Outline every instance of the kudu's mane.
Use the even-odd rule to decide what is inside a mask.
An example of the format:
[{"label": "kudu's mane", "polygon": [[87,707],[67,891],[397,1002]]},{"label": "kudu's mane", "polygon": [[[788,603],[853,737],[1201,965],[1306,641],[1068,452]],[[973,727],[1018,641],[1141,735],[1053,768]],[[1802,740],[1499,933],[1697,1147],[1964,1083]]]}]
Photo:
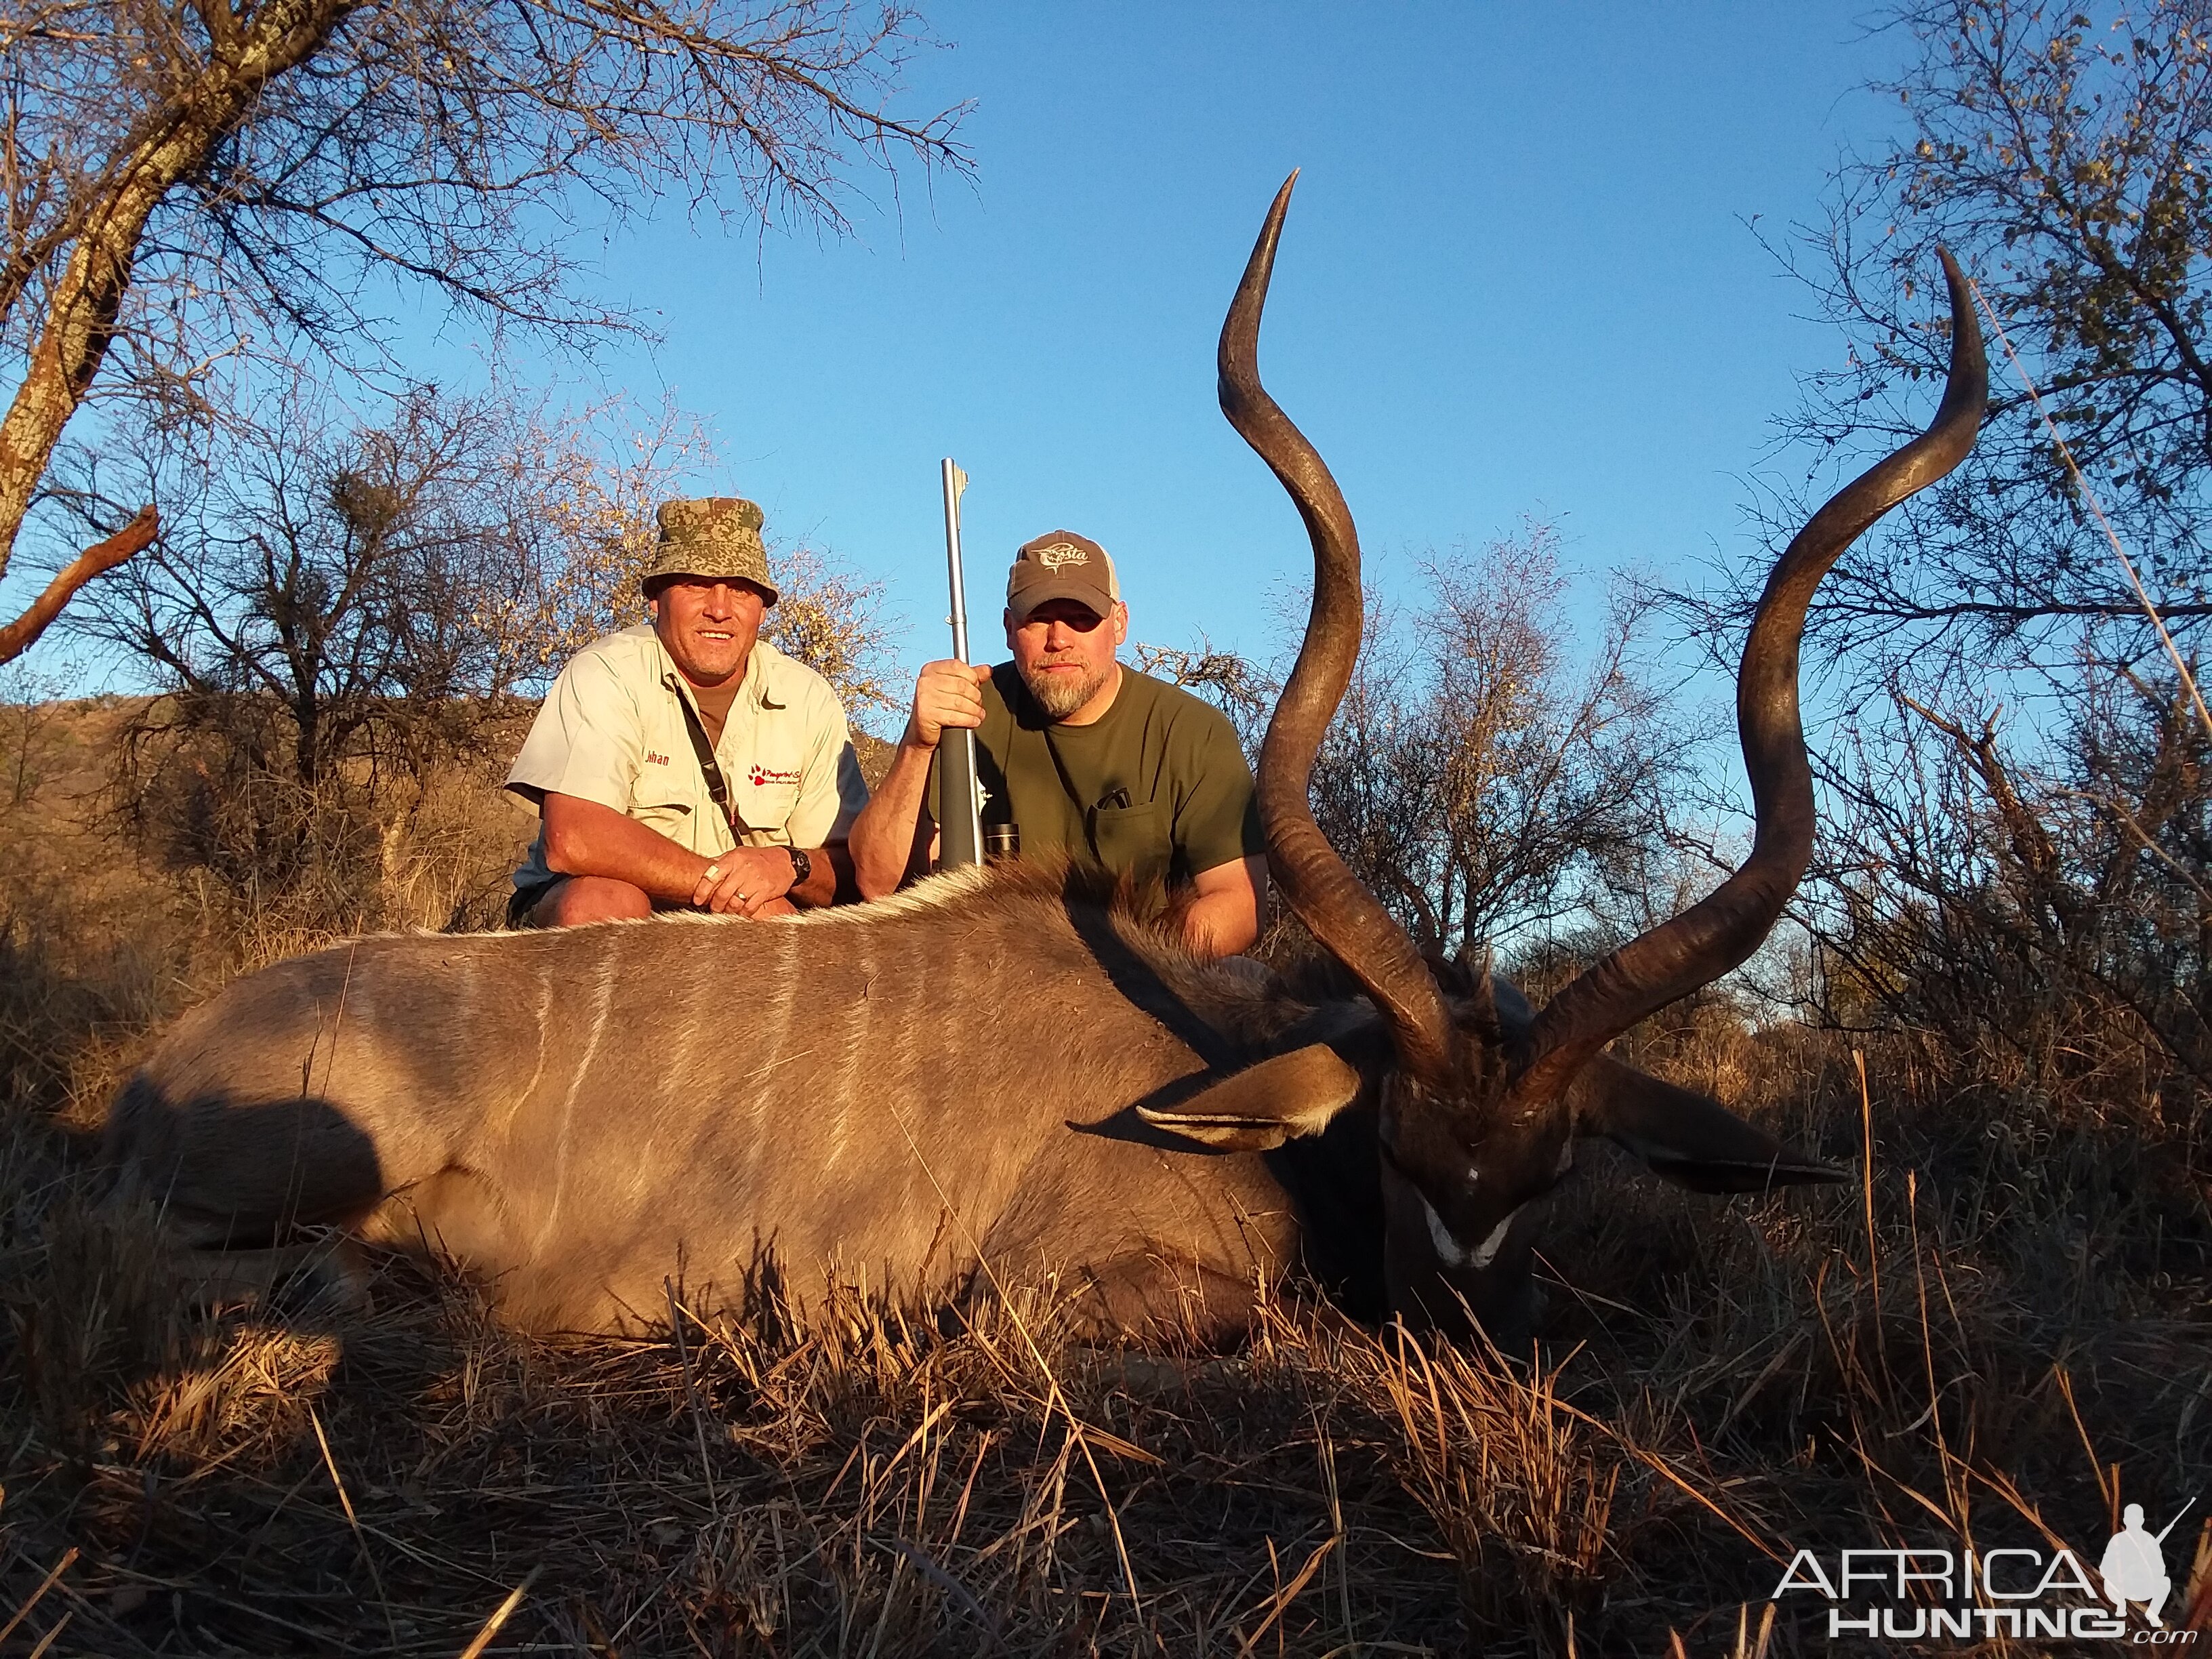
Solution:
[{"label": "kudu's mane", "polygon": [[1108,968],[1125,995],[1188,1038],[1191,1016],[1228,1040],[1227,1054],[1259,1045],[1311,1012],[1314,1003],[1361,994],[1356,981],[1333,963],[1314,964],[1294,986],[1276,983],[1251,967],[1226,967],[1192,952],[1182,924],[1192,896],[1154,881],[1109,872],[1055,853],[1021,860],[960,868],[925,878],[894,894],[862,904],[827,907],[763,924],[737,917],[686,910],[592,926],[627,929],[655,928],[803,930],[813,949],[850,949],[831,937],[922,925],[941,931],[955,953],[991,939],[1045,956],[1085,951]]},{"label": "kudu's mane", "polygon": [[[1192,896],[1155,881],[1109,872],[1054,853],[927,878],[886,901],[813,913],[797,925],[869,927],[899,915],[928,914],[956,937],[976,928],[1023,939],[1033,948],[1086,951],[1109,969],[1124,994],[1186,1036],[1191,1015],[1227,1039],[1234,1049],[1254,1048],[1310,1012],[1315,998],[1291,993],[1249,965],[1227,966],[1193,953],[1182,924]],[[1352,984],[1340,971],[1331,981],[1338,988]]]},{"label": "kudu's mane", "polygon": [[[1075,908],[1112,915],[1119,925],[1157,933],[1162,948],[1182,950],[1176,930],[1187,901],[1169,894],[1157,883],[1146,883],[1077,863],[1063,854],[1049,854],[1034,858],[956,868],[921,878],[893,893],[862,904],[840,904],[813,908],[776,921],[775,926],[813,928],[880,926],[890,917],[931,912],[961,914],[1042,902],[1048,908]],[[710,927],[750,925],[744,918],[682,909],[637,919],[628,925],[675,924]]]}]

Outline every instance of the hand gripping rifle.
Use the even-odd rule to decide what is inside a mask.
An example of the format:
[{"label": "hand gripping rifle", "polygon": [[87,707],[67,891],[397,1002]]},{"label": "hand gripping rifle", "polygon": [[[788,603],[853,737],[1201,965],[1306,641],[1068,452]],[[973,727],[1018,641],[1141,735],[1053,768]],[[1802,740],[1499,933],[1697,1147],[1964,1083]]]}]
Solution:
[{"label": "hand gripping rifle", "polygon": [[[976,757],[976,733],[970,728],[945,730],[938,751],[939,844],[937,868],[944,871],[981,862],[983,851]],[[949,457],[940,461],[951,602],[953,656],[964,664],[969,659],[959,516],[960,498],[968,483],[967,476]]]}]

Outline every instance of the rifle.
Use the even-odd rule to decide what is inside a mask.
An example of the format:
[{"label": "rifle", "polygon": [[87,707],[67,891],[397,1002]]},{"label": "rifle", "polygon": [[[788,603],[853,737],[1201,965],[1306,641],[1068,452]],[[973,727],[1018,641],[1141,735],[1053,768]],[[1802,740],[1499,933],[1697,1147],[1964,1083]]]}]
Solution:
[{"label": "rifle", "polygon": [[[981,863],[983,853],[975,731],[963,728],[946,731],[938,750],[939,845],[937,868],[945,870]],[[964,664],[969,659],[959,516],[960,498],[968,483],[967,475],[949,457],[940,461],[954,657]]]},{"label": "rifle", "polygon": [[2155,1535],[2154,1541],[2161,1545],[2182,1516],[2194,1504],[2196,1494],[2192,1494],[2164,1528]]}]

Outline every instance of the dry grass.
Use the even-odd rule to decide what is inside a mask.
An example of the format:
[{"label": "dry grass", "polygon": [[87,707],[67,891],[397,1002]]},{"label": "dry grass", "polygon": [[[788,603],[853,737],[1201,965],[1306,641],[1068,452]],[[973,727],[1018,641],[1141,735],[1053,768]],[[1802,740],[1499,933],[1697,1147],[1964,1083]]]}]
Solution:
[{"label": "dry grass", "polygon": [[[1242,1352],[1111,1352],[1062,1340],[1048,1305],[997,1310],[950,1334],[857,1308],[801,1334],[776,1319],[677,1321],[668,1340],[530,1343],[491,1328],[466,1286],[405,1261],[381,1263],[365,1307],[320,1302],[307,1274],[267,1307],[188,1311],[137,1229],[97,1215],[82,1139],[138,1036],[223,974],[289,938],[216,938],[175,881],[134,865],[60,793],[1,822],[0,1285],[14,1345],[0,1376],[0,1650],[63,1654],[1353,1655],[1839,1652],[1810,1598],[1765,1601],[1794,1549],[2064,1541],[2093,1562],[2124,1501],[2162,1516],[2212,1484],[2212,1231],[2200,1172],[2154,1138],[2155,1115],[1938,1096],[1904,1050],[1870,1055],[1868,1120],[1848,1054],[1811,1035],[1697,1030],[1649,1042],[1651,1059],[1726,1085],[1783,1127],[1857,1168],[1871,1128],[1866,1188],[1725,1202],[1673,1195],[1595,1152],[1553,1216],[1546,1340],[1528,1359],[1423,1348],[1278,1300]],[[2167,1547],[2185,1570],[2201,1507]]]}]

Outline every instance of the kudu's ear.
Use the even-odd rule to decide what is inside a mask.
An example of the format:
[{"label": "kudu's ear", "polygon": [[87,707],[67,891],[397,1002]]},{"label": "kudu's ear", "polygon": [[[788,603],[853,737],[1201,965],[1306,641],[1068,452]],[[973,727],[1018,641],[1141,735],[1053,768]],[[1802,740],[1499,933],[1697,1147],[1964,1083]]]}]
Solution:
[{"label": "kudu's ear", "polygon": [[1223,1151],[1268,1151],[1291,1139],[1320,1133],[1359,1094],[1362,1075],[1327,1045],[1316,1043],[1270,1058],[1210,1085],[1172,1109],[1137,1108],[1139,1117],[1148,1124]]},{"label": "kudu's ear", "polygon": [[1703,1095],[1664,1082],[1601,1054],[1587,1065],[1571,1095],[1580,1129],[1609,1137],[1660,1175],[1692,1190],[1705,1193],[1755,1192],[1783,1185],[1844,1181],[1846,1173],[1817,1161],[1759,1130]]},{"label": "kudu's ear", "polygon": [[1455,955],[1447,956],[1441,950],[1432,947],[1423,950],[1422,955],[1438,986],[1448,996],[1467,996],[1474,989],[1475,974],[1470,966],[1464,949]]},{"label": "kudu's ear", "polygon": [[1459,1005],[1455,1016],[1491,1040],[1497,1040],[1504,1035],[1496,988],[1491,970],[1492,953],[1487,945],[1475,947],[1464,944],[1449,957],[1435,949],[1424,951],[1424,959],[1442,991]]}]

